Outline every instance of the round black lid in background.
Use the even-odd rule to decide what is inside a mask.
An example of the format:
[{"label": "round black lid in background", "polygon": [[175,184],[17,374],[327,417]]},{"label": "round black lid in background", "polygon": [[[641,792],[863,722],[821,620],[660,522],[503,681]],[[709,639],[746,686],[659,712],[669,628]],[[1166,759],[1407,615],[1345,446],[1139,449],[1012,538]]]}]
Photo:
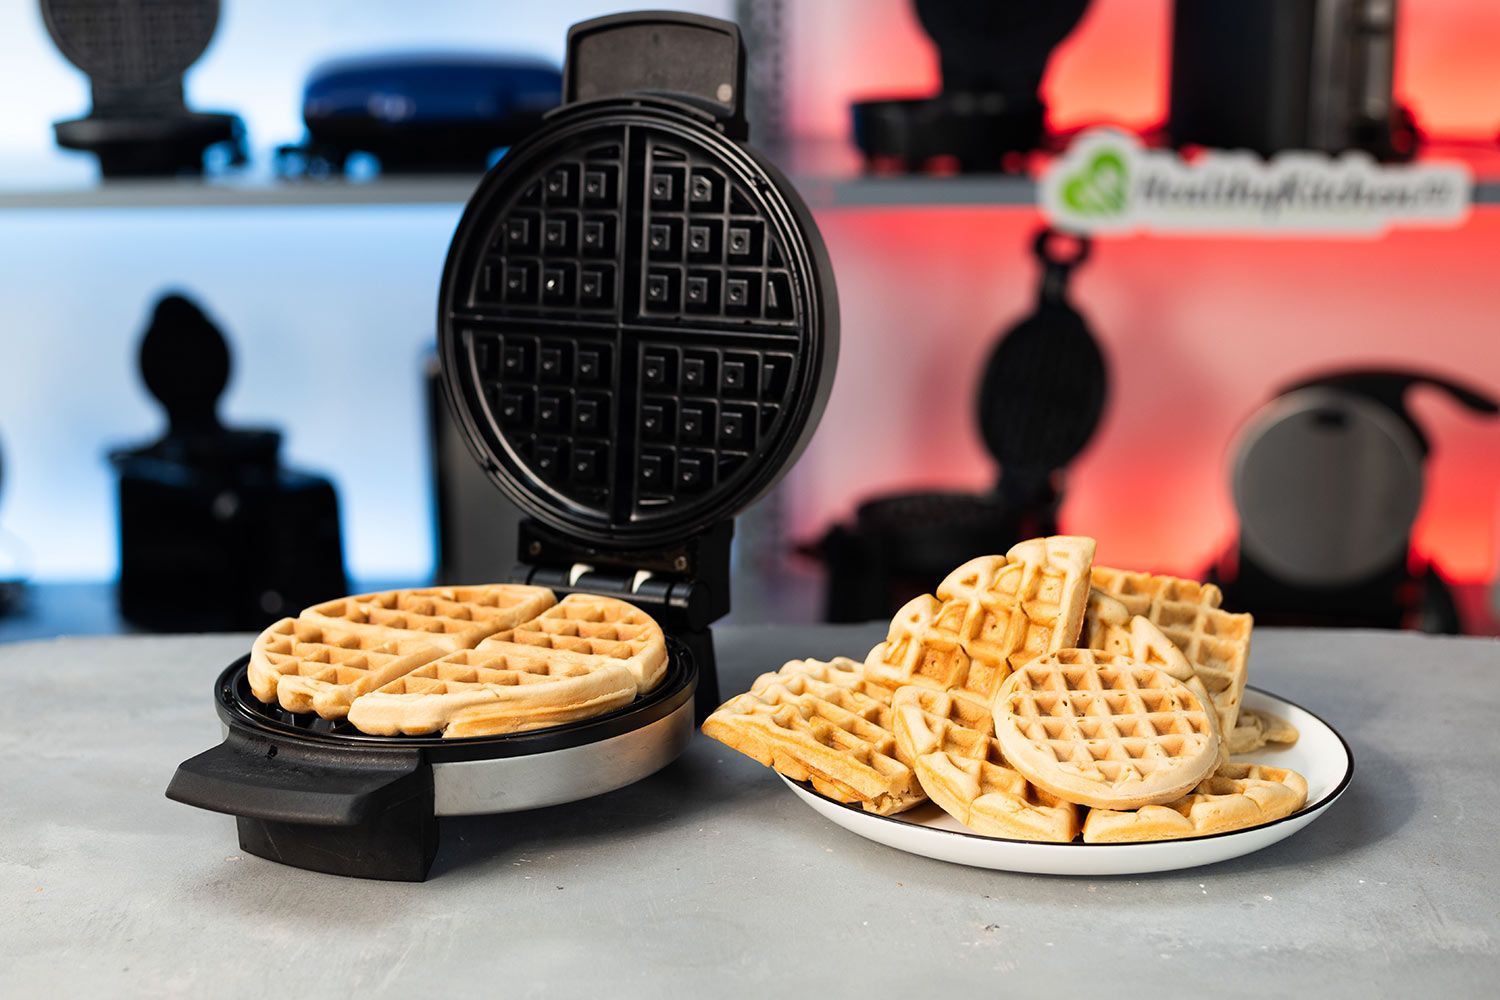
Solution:
[{"label": "round black lid in background", "polygon": [[627,95],[563,107],[541,129],[511,150],[481,182],[460,223],[445,267],[439,305],[439,351],[448,396],[472,449],[493,480],[525,513],[566,534],[603,546],[634,547],[683,540],[733,515],[771,487],[807,444],[831,388],[838,342],[837,300],[825,248],[808,212],[786,180],[759,155],[721,134],[709,112],[669,98]]}]

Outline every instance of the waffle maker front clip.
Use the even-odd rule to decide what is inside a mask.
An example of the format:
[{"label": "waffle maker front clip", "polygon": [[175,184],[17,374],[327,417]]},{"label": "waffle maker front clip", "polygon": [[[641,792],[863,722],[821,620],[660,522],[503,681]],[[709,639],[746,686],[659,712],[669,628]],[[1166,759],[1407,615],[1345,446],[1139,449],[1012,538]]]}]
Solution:
[{"label": "waffle maker front clip", "polygon": [[836,294],[827,254],[810,214],[782,174],[744,142],[744,49],[734,24],[695,15],[654,12],[611,16],[575,25],[569,33],[563,104],[483,178],[460,220],[442,276],[437,346],[450,407],[476,458],[507,499],[524,511],[515,582],[621,597],[655,617],[667,634],[671,666],[659,688],[622,710],[585,722],[515,735],[461,739],[367,736],[342,723],[297,717],[261,703],[247,690],[245,656],[221,673],[214,692],[226,742],[180,766],[168,797],[237,816],[243,849],[298,867],[363,877],[421,881],[436,852],[437,816],[511,811],[583,799],[643,778],[673,760],[719,698],[710,625],[728,612],[732,517],[773,486],[806,446],[831,390],[839,339]]}]

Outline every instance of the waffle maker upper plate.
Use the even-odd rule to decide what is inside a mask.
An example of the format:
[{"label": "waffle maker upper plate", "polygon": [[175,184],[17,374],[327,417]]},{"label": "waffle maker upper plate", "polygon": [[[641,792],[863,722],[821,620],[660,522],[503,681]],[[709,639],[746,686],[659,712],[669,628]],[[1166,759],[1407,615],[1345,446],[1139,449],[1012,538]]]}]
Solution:
[{"label": "waffle maker upper plate", "polygon": [[690,14],[607,16],[571,30],[563,106],[481,180],[454,237],[439,293],[438,341],[448,401],[477,458],[502,491],[560,544],[545,577],[527,577],[560,591],[587,590],[605,578],[568,563],[588,556],[665,573],[647,601],[640,571],[623,577],[636,588],[612,594],[641,603],[667,631],[671,667],[659,688],[615,714],[532,733],[458,740],[370,737],[343,725],[292,716],[257,701],[246,688],[243,659],[223,671],[214,690],[226,742],[180,766],[168,796],[237,816],[243,848],[284,863],[347,875],[406,880],[424,879],[436,848],[435,816],[507,811],[577,800],[643,778],[678,756],[692,734],[694,689],[713,680],[707,624],[727,606],[728,521],[776,482],[807,442],[831,388],[837,345],[836,299],[826,253],[807,209],[777,171],[743,144],[744,53],[734,25]]},{"label": "waffle maker upper plate", "polygon": [[774,167],[715,127],[709,113],[690,103],[638,96],[565,106],[482,181],[458,227],[442,285],[439,348],[449,398],[476,456],[507,496],[527,513],[563,533],[600,544],[649,545],[688,537],[730,517],[772,486],[805,445],[829,393],[837,348],[836,308],[826,253],[806,210]]}]

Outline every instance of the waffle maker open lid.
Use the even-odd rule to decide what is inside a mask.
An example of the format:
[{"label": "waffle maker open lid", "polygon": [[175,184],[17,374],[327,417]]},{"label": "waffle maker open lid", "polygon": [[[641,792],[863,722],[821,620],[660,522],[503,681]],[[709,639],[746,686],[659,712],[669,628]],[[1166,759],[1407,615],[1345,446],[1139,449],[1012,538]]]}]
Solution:
[{"label": "waffle maker open lid", "polygon": [[837,299],[825,249],[806,208],[777,170],[743,143],[744,51],[734,24],[695,15],[655,12],[611,16],[576,25],[569,33],[563,105],[483,178],[459,224],[443,275],[438,316],[439,351],[449,402],[475,456],[505,495],[524,511],[515,581],[621,597],[646,609],[668,633],[670,672],[656,690],[615,714],[534,733],[467,739],[369,737],[339,723],[286,714],[249,694],[243,658],[221,673],[214,690],[226,742],[182,764],[167,793],[175,799],[237,816],[243,849],[290,865],[361,877],[422,880],[436,852],[436,815],[500,812],[572,801],[641,779],[677,757],[693,732],[695,694],[700,715],[718,702],[709,625],[727,611],[732,516],[774,485],[806,444],[831,388],[837,348]]}]

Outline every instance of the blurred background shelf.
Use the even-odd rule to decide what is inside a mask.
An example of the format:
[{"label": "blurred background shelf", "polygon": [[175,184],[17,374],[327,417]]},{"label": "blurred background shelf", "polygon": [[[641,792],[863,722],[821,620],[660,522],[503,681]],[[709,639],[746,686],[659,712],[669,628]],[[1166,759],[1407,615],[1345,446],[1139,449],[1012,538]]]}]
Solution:
[{"label": "blurred background shelf", "polygon": [[[377,206],[426,205],[463,205],[479,180],[475,175],[390,177],[361,181],[334,180],[308,181],[266,179],[226,181],[172,180],[102,183],[77,187],[0,189],[0,210],[48,210]],[[815,209],[844,208],[999,207],[1033,207],[1036,202],[1036,183],[1032,178],[1014,175],[920,176],[794,174],[793,181]],[[1500,178],[1482,178],[1474,187],[1475,206],[1500,206]]]}]

